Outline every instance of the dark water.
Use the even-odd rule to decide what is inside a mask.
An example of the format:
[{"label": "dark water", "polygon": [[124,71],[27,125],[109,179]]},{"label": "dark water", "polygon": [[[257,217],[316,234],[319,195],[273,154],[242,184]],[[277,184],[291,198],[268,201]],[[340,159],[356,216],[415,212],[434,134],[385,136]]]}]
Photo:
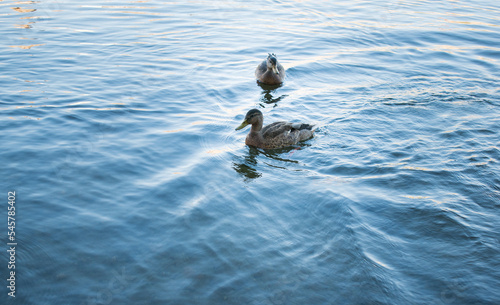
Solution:
[{"label": "dark water", "polygon": [[[133,1],[17,1],[0,0],[0,88],[2,231],[0,272],[3,282],[1,304],[277,304],[500,304],[500,6],[498,1]],[[244,146],[246,131],[234,131],[250,108],[260,108],[267,123],[281,119],[317,124],[316,137],[293,148],[269,151]],[[16,299],[7,296],[7,191],[16,191]],[[254,81],[254,68],[271,52],[276,53],[288,74],[282,87],[261,87]]]}]

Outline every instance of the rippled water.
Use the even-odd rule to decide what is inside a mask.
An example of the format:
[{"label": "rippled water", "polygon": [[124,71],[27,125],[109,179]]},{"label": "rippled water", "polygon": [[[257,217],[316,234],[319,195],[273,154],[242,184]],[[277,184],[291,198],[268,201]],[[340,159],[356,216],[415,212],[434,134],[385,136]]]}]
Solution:
[{"label": "rippled water", "polygon": [[[497,1],[173,1],[0,1],[0,84],[1,164],[3,248],[7,248],[7,191],[16,190],[17,295],[14,301],[2,287],[2,304],[77,304],[500,304],[500,89],[500,6]],[[262,150],[244,146],[246,131],[234,131],[250,108],[260,108],[267,123],[282,119],[317,124],[316,137],[299,145],[282,150]],[[281,87],[259,87],[254,78],[254,69],[271,52],[276,53],[288,76]],[[7,253],[2,249],[0,274],[7,279]]]}]

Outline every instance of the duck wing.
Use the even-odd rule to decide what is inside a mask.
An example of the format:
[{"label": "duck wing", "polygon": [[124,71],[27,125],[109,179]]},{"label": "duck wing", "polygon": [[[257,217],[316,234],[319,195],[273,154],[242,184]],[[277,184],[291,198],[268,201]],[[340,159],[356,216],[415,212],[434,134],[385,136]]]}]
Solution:
[{"label": "duck wing", "polygon": [[267,70],[267,65],[266,61],[263,61],[262,63],[258,65],[255,71],[255,74],[256,78],[260,78]]},{"label": "duck wing", "polygon": [[292,125],[291,123],[292,129],[300,131],[305,130],[313,130],[311,129],[315,126],[314,125],[302,123],[293,123]]},{"label": "duck wing", "polygon": [[278,63],[277,67],[280,75],[280,78],[283,79],[285,78],[285,71],[284,67],[280,64]]},{"label": "duck wing", "polygon": [[262,135],[264,139],[270,139],[275,138],[281,135],[285,135],[289,133],[292,128],[292,124],[288,122],[275,122],[273,123],[265,126],[262,130]]}]

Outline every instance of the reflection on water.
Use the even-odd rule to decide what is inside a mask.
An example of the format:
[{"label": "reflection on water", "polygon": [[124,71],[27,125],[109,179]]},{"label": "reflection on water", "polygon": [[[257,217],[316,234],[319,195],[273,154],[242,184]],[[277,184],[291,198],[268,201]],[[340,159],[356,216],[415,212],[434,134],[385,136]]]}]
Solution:
[{"label": "reflection on water", "polygon": [[[16,189],[19,210],[18,233],[22,249],[19,253],[19,297],[6,304],[267,304],[500,304],[500,217],[500,174],[499,120],[500,46],[498,1],[246,1],[85,1],[5,1],[0,1],[0,88],[0,127],[2,137],[0,184],[5,192]],[[272,151],[244,146],[246,133],[233,131],[252,107],[266,111],[265,123],[284,120],[313,123],[319,128],[314,138],[292,147]],[[287,79],[278,87],[256,83],[254,69],[268,52],[276,52],[287,66]]]},{"label": "reflection on water", "polygon": [[282,83],[275,85],[270,85],[262,83],[258,81],[256,83],[266,92],[270,92],[274,91],[274,90],[284,86],[284,83]]},{"label": "reflection on water", "polygon": [[257,169],[258,162],[257,158],[260,153],[258,148],[249,147],[247,155],[243,156],[238,156],[233,157],[233,169],[239,174],[244,177],[246,181],[257,178],[261,177],[263,175]]},{"label": "reflection on water", "polygon": [[[247,147],[248,150],[246,155],[233,157],[233,169],[246,179],[246,181],[262,177],[261,169],[263,164],[266,167],[277,168],[285,170],[293,170],[290,166],[290,164],[297,164],[301,163],[297,160],[292,159],[293,155],[299,150],[312,146],[306,142],[302,142],[294,146],[277,149],[263,149],[250,146]],[[262,165],[258,164],[262,162]]]},{"label": "reflection on water", "polygon": [[264,89],[264,86],[269,87],[269,85],[263,85],[259,84],[263,89],[262,94],[261,98],[260,96],[261,107],[264,108],[268,105],[273,105],[273,107],[278,107],[278,103],[288,95],[285,94],[275,97],[272,94],[276,92],[276,88],[281,86],[281,84],[271,89]]},{"label": "reflection on water", "polygon": [[29,13],[34,12],[37,10],[35,9],[25,9],[18,7],[13,7],[12,9],[20,13]]}]

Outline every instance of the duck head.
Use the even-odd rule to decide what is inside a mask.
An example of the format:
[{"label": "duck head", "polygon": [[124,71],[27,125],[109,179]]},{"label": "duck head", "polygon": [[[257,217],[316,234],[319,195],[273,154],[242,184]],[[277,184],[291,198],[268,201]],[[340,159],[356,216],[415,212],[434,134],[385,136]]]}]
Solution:
[{"label": "duck head", "polygon": [[279,74],[279,71],[277,67],[278,62],[275,54],[273,53],[269,53],[267,59],[267,68],[268,70],[272,70],[274,73]]},{"label": "duck head", "polygon": [[243,122],[234,130],[240,130],[247,126],[247,125],[258,126],[262,127],[263,120],[263,116],[262,112],[257,109],[252,109],[247,112],[247,113]]}]

